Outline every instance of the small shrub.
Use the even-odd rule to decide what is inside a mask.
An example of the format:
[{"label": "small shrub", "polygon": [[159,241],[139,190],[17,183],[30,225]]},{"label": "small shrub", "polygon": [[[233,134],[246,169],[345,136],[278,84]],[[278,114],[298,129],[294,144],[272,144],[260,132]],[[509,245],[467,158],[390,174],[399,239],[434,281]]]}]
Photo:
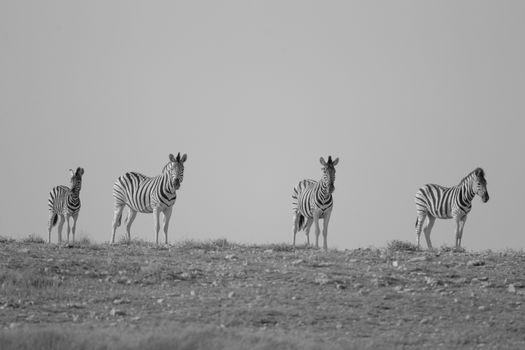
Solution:
[{"label": "small shrub", "polygon": [[30,288],[34,288],[39,289],[44,288],[51,287],[58,284],[58,281],[43,275],[39,272],[35,271],[25,271],[21,272],[8,269],[0,269],[0,285],[2,289],[12,288],[29,290]]},{"label": "small shrub", "polygon": [[459,247],[461,248],[456,248],[455,246],[451,246],[443,245],[438,249],[442,252],[452,252],[463,253],[466,251],[465,248]]},{"label": "small shrub", "polygon": [[417,245],[407,241],[393,240],[387,244],[387,250],[392,251],[417,251],[418,249]]},{"label": "small shrub", "polygon": [[11,243],[15,241],[13,238],[2,236],[0,236],[0,243]]},{"label": "small shrub", "polygon": [[273,251],[280,252],[293,252],[296,248],[289,244],[283,243],[279,243],[281,244],[271,244],[267,246],[267,249],[272,249]]},{"label": "small shrub", "polygon": [[35,234],[30,234],[30,235],[22,240],[23,243],[29,243],[44,244],[45,242],[45,240],[41,237]]},{"label": "small shrub", "polygon": [[88,246],[92,245],[92,244],[91,240],[87,237],[82,237],[77,241],[75,242],[82,246]]},{"label": "small shrub", "polygon": [[237,245],[229,242],[225,239],[215,239],[217,240],[200,241],[190,240],[186,240],[179,243],[177,247],[181,249],[201,249],[207,251],[218,251],[231,249],[237,246]]}]

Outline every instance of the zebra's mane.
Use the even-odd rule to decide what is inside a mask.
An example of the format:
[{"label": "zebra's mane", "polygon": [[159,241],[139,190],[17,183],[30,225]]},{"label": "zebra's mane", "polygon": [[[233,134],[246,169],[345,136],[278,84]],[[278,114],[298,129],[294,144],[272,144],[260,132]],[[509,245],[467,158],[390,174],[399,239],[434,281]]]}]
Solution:
[{"label": "zebra's mane", "polygon": [[169,162],[163,167],[162,172],[162,173],[166,173],[165,172],[170,170],[173,169],[174,165],[171,165],[174,163],[170,161],[171,162]]},{"label": "zebra's mane", "polygon": [[481,183],[485,185],[486,183],[485,174],[483,169],[479,167],[478,167],[463,178],[460,182],[460,184],[462,184],[466,181],[470,181],[471,178],[473,178],[473,175],[477,177]]}]

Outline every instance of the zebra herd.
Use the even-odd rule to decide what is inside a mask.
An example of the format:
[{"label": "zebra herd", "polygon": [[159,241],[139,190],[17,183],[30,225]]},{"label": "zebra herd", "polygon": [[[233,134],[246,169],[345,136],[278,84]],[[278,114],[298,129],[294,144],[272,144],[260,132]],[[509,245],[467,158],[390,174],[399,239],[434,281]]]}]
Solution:
[{"label": "zebra herd", "polygon": [[[137,213],[153,213],[155,227],[156,243],[159,244],[160,212],[164,218],[164,242],[168,245],[168,227],[177,191],[183,182],[184,164],[188,155],[178,153],[176,158],[173,154],[169,154],[169,161],[158,176],[150,177],[134,172],[129,172],[118,178],[113,186],[114,208],[111,243],[115,242],[116,229],[121,223],[123,209],[126,205],[129,211],[126,220],[126,228],[127,240],[131,238],[130,230]],[[436,218],[445,219],[454,219],[456,223],[455,244],[457,248],[461,247],[461,241],[466,218],[471,209],[473,198],[477,195],[486,203],[489,199],[484,170],[477,168],[463,178],[458,185],[448,188],[440,185],[428,184],[419,189],[415,196],[417,215],[415,227],[418,249],[420,245],[420,235],[423,230],[428,248],[432,248],[430,234]],[[310,245],[309,234],[312,224],[315,224],[316,246],[318,249],[320,232],[319,219],[323,219],[323,248],[327,251],[327,242],[328,226],[333,206],[333,193],[335,189],[335,167],[339,161],[337,157],[334,161],[330,155],[327,161],[321,156],[322,176],[319,181],[308,179],[301,180],[294,188],[292,193],[293,229],[293,243],[295,247],[297,231],[305,230],[308,245]],[[58,228],[58,242],[62,242],[62,229],[65,221],[67,225],[67,242],[72,232],[72,241],[74,241],[76,225],[81,205],[79,196],[84,168],[78,167],[75,172],[71,169],[71,186],[56,186],[51,190],[48,201],[50,214],[48,223],[49,243],[51,242],[51,231],[61,216]],[[73,218],[72,229],[69,224],[69,217]]]}]

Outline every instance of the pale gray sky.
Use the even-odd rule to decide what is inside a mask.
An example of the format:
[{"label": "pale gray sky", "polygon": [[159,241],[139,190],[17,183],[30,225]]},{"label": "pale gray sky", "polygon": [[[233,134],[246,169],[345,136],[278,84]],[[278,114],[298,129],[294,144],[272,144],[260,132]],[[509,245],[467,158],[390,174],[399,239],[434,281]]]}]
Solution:
[{"label": "pale gray sky", "polygon": [[[291,190],[301,178],[321,178],[319,156],[339,157],[328,243],[331,248],[382,246],[394,239],[414,241],[415,191],[426,182],[452,186],[478,165],[486,169],[490,201],[484,205],[477,197],[464,230],[463,245],[470,249],[525,248],[525,240],[520,219],[525,211],[523,198],[525,83],[525,3],[521,1],[52,1],[0,1],[0,144],[2,188],[0,234],[21,239],[32,232],[47,237],[48,194],[53,185],[69,184],[69,168],[85,167],[77,232],[101,243],[110,239],[113,210],[112,184],[125,171],[138,171],[151,176],[159,174],[170,153],[188,153],[185,174],[170,226],[169,241],[191,238],[202,240],[220,238],[249,243],[292,242]],[[437,221],[432,234],[434,245],[454,244],[453,221]],[[152,215],[139,214],[133,227],[133,236],[154,242]]]}]

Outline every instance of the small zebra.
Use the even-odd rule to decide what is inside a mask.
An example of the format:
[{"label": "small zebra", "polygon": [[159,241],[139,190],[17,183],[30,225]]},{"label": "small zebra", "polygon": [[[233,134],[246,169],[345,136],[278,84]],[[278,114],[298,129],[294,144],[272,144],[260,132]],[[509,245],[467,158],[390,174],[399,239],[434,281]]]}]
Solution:
[{"label": "small zebra", "polygon": [[130,229],[132,224],[136,216],[137,212],[154,214],[154,222],[157,245],[159,241],[159,216],[161,212],[164,214],[164,226],[165,244],[168,244],[168,227],[173,208],[176,198],[176,190],[178,190],[183,180],[184,168],[184,163],[187,158],[186,153],[181,157],[179,152],[176,158],[171,153],[169,156],[169,161],[164,167],[161,175],[153,177],[148,177],[142,174],[134,172],[129,172],[117,179],[113,187],[113,194],[115,202],[115,208],[113,222],[113,227],[111,243],[115,243],[115,237],[116,229],[121,223],[122,212],[126,204],[129,208],[129,213],[127,218],[126,231],[128,240],[131,240]]},{"label": "small zebra", "polygon": [[293,202],[293,245],[295,246],[297,232],[304,229],[307,239],[307,246],[310,245],[309,233],[312,223],[315,223],[316,247],[319,248],[319,237],[320,233],[319,218],[323,218],[323,235],[324,241],[323,248],[327,251],[327,233],[328,225],[333,207],[333,199],[332,194],[334,190],[335,174],[336,172],[335,167],[338,163],[339,157],[332,161],[332,157],[329,155],[327,163],[322,156],[319,161],[323,165],[322,170],[323,174],[321,179],[318,181],[308,179],[300,181],[294,188],[292,196]]},{"label": "small zebra", "polygon": [[425,227],[423,229],[428,248],[432,248],[430,234],[436,218],[445,219],[455,219],[456,225],[456,237],[455,244],[456,248],[460,248],[463,231],[467,216],[471,209],[473,199],[476,195],[480,196],[484,203],[489,200],[489,195],[487,189],[487,183],[483,169],[477,168],[463,178],[457,186],[449,188],[433,184],[428,184],[419,189],[415,195],[415,199],[417,214],[417,219],[415,224],[418,249],[420,246],[420,237],[422,226],[427,218]]},{"label": "small zebra", "polygon": [[67,223],[67,242],[69,242],[70,230],[69,218],[73,217],[72,236],[72,241],[74,242],[76,228],[76,224],[81,206],[79,195],[82,183],[82,176],[84,173],[84,168],[78,167],[75,172],[70,168],[71,178],[71,188],[61,185],[54,187],[50,193],[48,203],[50,214],[48,224],[48,235],[49,233],[48,243],[51,243],[51,231],[58,221],[58,216],[60,216],[60,221],[58,227],[58,242],[62,243],[62,229],[65,220]]}]

